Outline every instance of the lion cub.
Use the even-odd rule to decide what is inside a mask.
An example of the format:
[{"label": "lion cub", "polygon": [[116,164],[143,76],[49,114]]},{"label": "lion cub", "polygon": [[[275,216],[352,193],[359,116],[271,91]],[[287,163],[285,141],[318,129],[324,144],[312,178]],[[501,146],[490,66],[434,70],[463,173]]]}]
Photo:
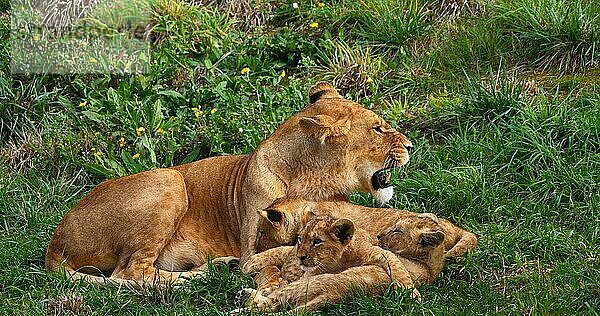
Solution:
[{"label": "lion cub", "polygon": [[[328,215],[318,216],[308,212],[309,219],[297,238],[297,242],[295,247],[288,246],[276,247],[250,257],[243,269],[249,273],[260,271],[271,266],[281,267],[280,281],[284,284],[300,279],[327,273],[332,274],[339,273],[352,267],[371,265],[382,268],[393,282],[407,289],[413,289],[413,297],[421,296],[415,288],[410,275],[402,263],[392,252],[373,245],[374,243],[364,231],[356,229],[354,223],[347,219],[337,219]],[[259,291],[252,289],[242,289],[238,295],[243,296],[248,296],[252,299],[246,302],[247,306],[262,309],[271,309],[271,300],[264,296],[271,291]],[[270,294],[277,296],[276,291]]]}]

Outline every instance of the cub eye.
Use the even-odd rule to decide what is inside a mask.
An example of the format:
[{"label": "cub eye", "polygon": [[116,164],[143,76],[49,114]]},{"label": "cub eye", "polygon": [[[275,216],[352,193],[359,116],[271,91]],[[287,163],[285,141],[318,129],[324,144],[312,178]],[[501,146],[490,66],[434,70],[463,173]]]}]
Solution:
[{"label": "cub eye", "polygon": [[374,132],[381,135],[384,133],[382,128],[380,127],[382,126],[377,126],[373,127]]},{"label": "cub eye", "polygon": [[312,246],[317,246],[321,244],[322,243],[324,242],[321,239],[317,238],[318,239],[314,239],[312,243],[314,245]]},{"label": "cub eye", "polygon": [[301,244],[302,242],[302,238],[299,236],[297,236],[297,244]]},{"label": "cub eye", "polygon": [[402,233],[402,230],[399,228],[397,227],[396,226],[392,232],[395,233]]}]

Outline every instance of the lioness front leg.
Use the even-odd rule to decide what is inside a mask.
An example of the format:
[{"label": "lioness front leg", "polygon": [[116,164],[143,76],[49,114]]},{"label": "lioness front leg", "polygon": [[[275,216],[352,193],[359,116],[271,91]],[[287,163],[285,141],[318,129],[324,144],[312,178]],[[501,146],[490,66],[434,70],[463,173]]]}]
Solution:
[{"label": "lioness front leg", "polygon": [[268,266],[276,266],[280,267],[284,264],[290,253],[295,248],[292,246],[282,246],[270,249],[269,249],[260,253],[252,255],[245,263],[242,269],[245,273],[249,274],[256,273],[260,271],[264,268]]}]

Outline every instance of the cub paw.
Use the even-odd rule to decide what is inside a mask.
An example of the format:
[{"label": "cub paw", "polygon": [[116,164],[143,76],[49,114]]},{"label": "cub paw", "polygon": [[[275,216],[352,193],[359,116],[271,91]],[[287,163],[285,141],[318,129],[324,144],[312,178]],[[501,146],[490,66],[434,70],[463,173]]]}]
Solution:
[{"label": "cub paw", "polygon": [[239,270],[240,268],[239,263],[240,265],[240,259],[236,257],[230,256],[226,257],[223,257],[217,258],[213,260],[213,264],[222,264],[227,266],[231,270]]},{"label": "cub paw", "polygon": [[242,307],[249,306],[254,296],[258,294],[256,290],[248,288],[244,288],[236,293],[236,295],[234,299],[234,303],[236,307]]}]

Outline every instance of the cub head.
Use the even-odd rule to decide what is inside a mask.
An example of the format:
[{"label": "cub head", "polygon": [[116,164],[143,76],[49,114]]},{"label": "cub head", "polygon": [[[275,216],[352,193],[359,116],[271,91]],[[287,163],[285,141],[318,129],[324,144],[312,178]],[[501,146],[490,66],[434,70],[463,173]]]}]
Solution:
[{"label": "cub head", "polygon": [[379,246],[383,248],[391,251],[398,255],[408,258],[418,260],[427,260],[436,255],[443,256],[445,235],[436,216],[430,213],[425,213],[417,215],[410,216],[397,221],[394,225],[383,230],[377,236]]},{"label": "cub head", "polygon": [[314,202],[296,199],[280,198],[274,201],[270,206],[258,212],[261,217],[259,221],[257,240],[257,251],[260,252],[272,248],[280,246],[292,246],[296,244],[298,233],[313,216],[313,204]]},{"label": "cub head", "polygon": [[409,159],[409,154],[412,144],[405,135],[396,130],[387,122],[375,113],[352,101],[341,97],[329,83],[321,82],[311,88],[309,94],[311,104],[282,125],[273,135],[275,140],[280,135],[277,147],[281,153],[284,149],[287,153],[276,157],[270,156],[272,160],[282,161],[281,165],[290,170],[289,175],[294,177],[298,183],[288,185],[288,196],[297,197],[312,200],[325,200],[337,195],[347,195],[355,191],[371,192],[380,203],[384,204],[392,198],[393,191],[387,170],[406,164]]},{"label": "cub head", "polygon": [[336,219],[329,216],[319,216],[313,215],[306,225],[299,234],[296,246],[296,254],[300,262],[300,266],[303,271],[316,271],[323,273],[338,269],[345,249],[350,242],[354,234],[355,228],[353,222],[347,219]]}]

